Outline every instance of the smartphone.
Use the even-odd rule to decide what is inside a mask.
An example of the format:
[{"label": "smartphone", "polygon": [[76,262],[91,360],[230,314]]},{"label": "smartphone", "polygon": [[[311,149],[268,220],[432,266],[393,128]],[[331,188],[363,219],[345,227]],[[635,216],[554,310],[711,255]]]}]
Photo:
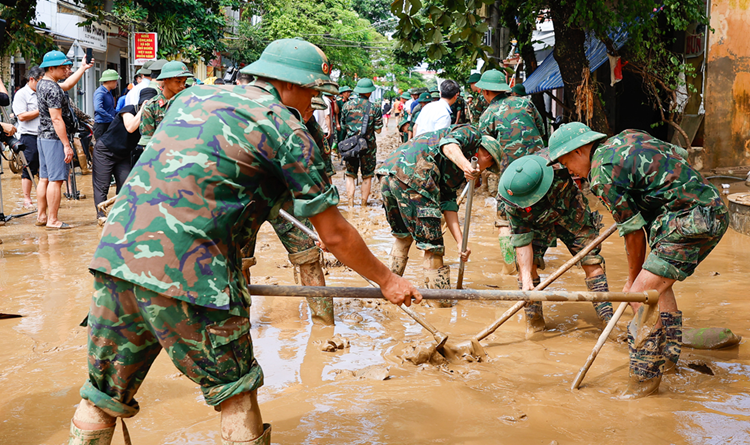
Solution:
[{"label": "smartphone", "polygon": [[93,52],[92,48],[87,48],[86,51],[85,63],[87,64],[91,63],[91,61],[93,58]]}]

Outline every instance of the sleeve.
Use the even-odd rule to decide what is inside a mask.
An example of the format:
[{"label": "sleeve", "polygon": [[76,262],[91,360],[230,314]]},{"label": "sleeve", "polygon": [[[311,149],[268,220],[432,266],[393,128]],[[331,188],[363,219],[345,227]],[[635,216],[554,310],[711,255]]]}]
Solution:
[{"label": "sleeve", "polygon": [[647,224],[629,193],[629,187],[625,186],[622,182],[617,183],[612,179],[626,175],[622,167],[611,164],[605,164],[596,168],[592,173],[591,188],[592,192],[602,200],[605,205],[611,212],[616,223],[617,223],[619,235],[624,236],[632,232],[639,230]]},{"label": "sleeve", "polygon": [[445,145],[453,143],[460,145],[463,155],[469,158],[477,152],[481,142],[482,134],[475,128],[470,125],[459,125],[454,128],[438,142],[438,146],[441,148]]},{"label": "sleeve", "polygon": [[546,137],[546,128],[542,117],[540,113],[534,104],[531,100],[529,100],[530,112],[533,117],[534,122],[540,134],[543,138]]},{"label": "sleeve", "polygon": [[0,106],[6,106],[10,105],[10,100],[9,96],[5,93],[0,93]]},{"label": "sleeve", "polygon": [[141,123],[139,129],[142,137],[150,137],[154,135],[155,129],[155,121],[152,110],[151,102],[144,106],[141,118]]},{"label": "sleeve", "polygon": [[48,94],[47,101],[48,110],[50,108],[58,109],[62,109],[65,104],[64,97],[65,94],[59,86],[55,85],[54,84],[53,88],[47,90]]},{"label": "sleeve", "polygon": [[99,112],[102,113],[107,114],[105,109],[104,108],[104,96],[101,90],[97,89],[94,94],[94,106],[95,112]]},{"label": "sleeve", "polygon": [[514,206],[506,204],[505,211],[511,230],[511,245],[518,248],[526,246],[532,243],[533,239],[533,233],[530,221],[532,217],[532,213]]},{"label": "sleeve", "polygon": [[447,128],[451,126],[452,120],[452,115],[449,113],[440,117],[437,121],[435,127],[436,131],[438,129]]},{"label": "sleeve", "polygon": [[135,111],[135,107],[131,105],[127,105],[129,106],[123,106],[118,113],[118,114],[122,114],[127,113],[134,115],[138,113]]},{"label": "sleeve", "polygon": [[12,109],[13,113],[17,116],[28,111],[28,105],[24,94],[19,94],[20,90],[14,98],[12,105]]},{"label": "sleeve", "polygon": [[377,130],[382,129],[383,127],[382,112],[379,107],[377,107],[373,109],[373,116],[374,129]]}]

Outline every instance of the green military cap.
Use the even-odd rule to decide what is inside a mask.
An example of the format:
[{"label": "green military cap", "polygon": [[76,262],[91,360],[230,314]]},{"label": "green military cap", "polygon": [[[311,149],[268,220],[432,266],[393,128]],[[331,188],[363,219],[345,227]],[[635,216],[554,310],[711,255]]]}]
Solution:
[{"label": "green military cap", "polygon": [[429,89],[430,94],[431,93],[435,92],[439,92],[439,88],[436,86]]},{"label": "green military cap", "polygon": [[350,92],[352,91],[351,87],[347,86],[344,86],[339,88],[338,93],[341,94],[345,92]]},{"label": "green military cap", "polygon": [[191,77],[192,74],[184,63],[179,61],[170,61],[163,65],[160,75],[157,78],[157,80],[163,80],[168,78]]},{"label": "green military cap", "polygon": [[432,91],[434,92],[430,92],[430,96],[432,101],[440,99],[440,93],[436,91]]},{"label": "green military cap", "polygon": [[419,101],[417,102],[424,103],[431,102],[431,99],[432,101],[430,94],[427,92],[423,92],[425,93],[421,93],[421,94],[417,100]]},{"label": "green military cap", "polygon": [[605,134],[595,132],[586,125],[580,122],[573,122],[561,125],[552,135],[549,140],[549,148],[550,158],[548,165],[554,164],[562,156],[588,144],[607,137]]},{"label": "green military cap", "polygon": [[147,60],[142,66],[136,73],[136,74],[140,74],[148,76],[151,76],[152,72],[150,68],[152,64],[156,61],[151,60]]},{"label": "green military cap", "polygon": [[159,71],[163,69],[163,67],[169,62],[165,59],[159,59],[155,61],[148,67],[152,72],[155,71]]},{"label": "green military cap", "polygon": [[474,85],[478,88],[491,91],[506,92],[511,90],[506,81],[506,75],[502,72],[494,69],[486,72],[482,75],[480,80]]},{"label": "green military cap", "polygon": [[408,92],[404,92],[400,97],[400,98],[405,99],[407,100],[411,98],[410,94]]},{"label": "green military cap", "polygon": [[376,88],[371,79],[367,78],[363,78],[358,81],[356,86],[353,91],[356,93],[370,93],[376,90]]},{"label": "green military cap", "polygon": [[327,57],[320,48],[302,39],[295,38],[293,39],[282,39],[271,42],[264,50],[259,59],[244,68],[239,72],[257,76],[284,81],[322,92],[327,92],[335,94],[339,92],[337,84],[329,78],[331,68]]},{"label": "green military cap", "polygon": [[511,90],[512,93],[514,93],[519,96],[525,96],[527,95],[526,90],[523,84],[519,84],[514,86]]},{"label": "green military cap", "polygon": [[508,164],[508,159],[506,154],[499,142],[494,137],[487,135],[483,135],[481,146],[491,155],[495,162],[495,163],[487,169],[496,174],[502,173],[506,168]]},{"label": "green military cap", "polygon": [[110,69],[103,71],[101,78],[99,80],[100,82],[104,82],[116,80],[120,80],[121,78],[117,71]]},{"label": "green military cap", "polygon": [[479,73],[473,73],[469,76],[468,81],[469,85],[470,84],[478,82],[481,78],[481,74]]},{"label": "green military cap", "polygon": [[54,50],[55,51],[50,51],[45,54],[40,68],[54,67],[66,65],[72,65],[72,62],[67,58],[65,54],[60,51]]},{"label": "green military cap", "polygon": [[550,188],[554,178],[554,170],[542,156],[530,155],[517,159],[506,168],[499,181],[498,192],[503,198],[521,208],[529,207],[541,200]]}]

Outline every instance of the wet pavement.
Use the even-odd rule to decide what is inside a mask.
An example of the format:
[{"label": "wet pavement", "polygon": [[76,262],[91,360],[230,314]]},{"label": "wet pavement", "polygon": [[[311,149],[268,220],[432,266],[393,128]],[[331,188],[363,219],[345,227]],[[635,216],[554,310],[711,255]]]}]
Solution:
[{"label": "wet pavement", "polygon": [[[597,340],[600,325],[589,303],[544,303],[547,332],[527,341],[522,317],[518,314],[482,343],[491,359],[480,363],[457,362],[442,366],[414,365],[402,358],[409,344],[432,338],[395,306],[364,301],[336,301],[336,328],[313,327],[303,298],[254,298],[251,318],[254,346],[265,375],[265,385],[259,392],[264,421],[273,423],[273,443],[328,444],[444,443],[481,444],[512,443],[535,444],[741,444],[750,443],[750,359],[745,340],[736,348],[718,351],[683,350],[678,373],[664,378],[658,395],[628,402],[617,398],[627,385],[627,345],[607,342],[578,392],[569,387]],[[92,279],[87,269],[99,237],[88,175],[78,181],[88,198],[77,202],[63,201],[60,218],[75,228],[67,231],[53,231],[34,226],[34,215],[11,220],[0,232],[0,312],[22,314],[23,318],[0,320],[0,444],[63,444],[86,374],[86,330],[79,326],[91,301]],[[164,353],[156,361],[139,392],[140,414],[126,422],[134,444],[219,444],[219,413],[206,405],[197,386],[176,371]],[[728,327],[745,338],[748,334],[750,238],[730,229],[717,248],[690,278],[674,287],[687,327]],[[493,199],[481,194],[475,198],[470,244],[473,254],[466,268],[465,287],[477,289],[516,289],[516,277],[500,275]],[[451,309],[415,308],[454,340],[469,339],[505,311],[512,303],[462,303]],[[254,284],[294,284],[293,271],[282,246],[268,224],[262,227],[257,248],[258,265],[252,269]],[[370,207],[349,212],[343,204],[340,211],[358,228],[374,253],[385,262],[392,240],[379,200],[371,198]],[[622,238],[613,236],[602,245],[610,286],[617,291],[624,284],[627,268]],[[12,174],[6,167],[2,180],[6,213],[21,213],[20,176]],[[363,279],[344,267],[329,267],[328,285],[365,286]],[[585,290],[583,271],[575,267],[552,285],[552,289]],[[548,274],[571,257],[560,245],[546,254]],[[352,373],[375,364],[387,367],[387,380],[360,378]],[[419,284],[422,255],[414,248],[405,276]],[[322,345],[336,333],[348,339],[351,346],[335,352],[322,352]],[[448,236],[446,260],[455,283],[458,266],[456,243]],[[613,221],[603,207],[592,201],[610,225]],[[628,309],[619,325],[623,328],[633,315]],[[747,190],[741,182],[730,187],[732,193]],[[344,196],[342,173],[334,178]],[[123,443],[119,428],[114,443]]]}]

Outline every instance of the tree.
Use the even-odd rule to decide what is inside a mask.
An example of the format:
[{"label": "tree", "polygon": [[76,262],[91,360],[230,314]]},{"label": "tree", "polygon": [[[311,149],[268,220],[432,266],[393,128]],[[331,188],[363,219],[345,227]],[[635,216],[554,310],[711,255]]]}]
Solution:
[{"label": "tree", "polygon": [[46,28],[45,23],[35,23],[34,19],[36,15],[36,0],[19,0],[15,7],[0,6],[0,19],[6,20],[6,26],[4,38],[4,43],[0,48],[0,54],[4,62],[7,57],[20,53],[26,59],[28,64],[38,64],[46,52],[57,48],[50,37],[36,32],[35,26]]}]

